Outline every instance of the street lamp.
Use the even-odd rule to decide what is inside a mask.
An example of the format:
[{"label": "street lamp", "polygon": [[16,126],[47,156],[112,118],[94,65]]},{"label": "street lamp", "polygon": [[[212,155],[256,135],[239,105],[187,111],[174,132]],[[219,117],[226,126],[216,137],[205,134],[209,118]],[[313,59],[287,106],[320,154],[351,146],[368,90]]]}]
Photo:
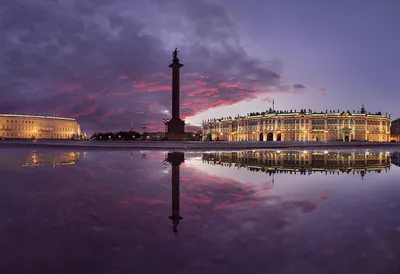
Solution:
[{"label": "street lamp", "polygon": [[142,126],[143,132],[144,135],[145,130],[147,127],[145,122],[143,122],[141,128]]},{"label": "street lamp", "polygon": [[164,122],[165,128],[165,133],[167,133],[167,127],[169,119],[168,118],[166,113],[164,117],[162,120],[163,124]]}]

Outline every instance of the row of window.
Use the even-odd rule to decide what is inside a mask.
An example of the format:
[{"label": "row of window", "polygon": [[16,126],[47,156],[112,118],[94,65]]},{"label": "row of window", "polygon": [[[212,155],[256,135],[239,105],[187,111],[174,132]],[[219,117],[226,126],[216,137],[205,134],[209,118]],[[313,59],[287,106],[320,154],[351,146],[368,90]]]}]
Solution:
[{"label": "row of window", "polygon": [[[276,125],[251,125],[247,126],[232,126],[232,131],[237,131],[238,128],[241,129],[255,130],[260,129],[274,129]],[[220,130],[224,129],[226,130],[230,128],[229,125],[217,125],[215,126],[206,126],[205,125],[204,130]],[[279,125],[275,128],[279,129],[283,128],[284,129],[299,129],[301,125],[297,124],[286,124],[283,127]],[[322,123],[313,123],[312,125],[312,129],[325,129],[325,125]],[[342,128],[341,125],[337,126],[337,124],[328,124],[327,130],[328,129],[334,129],[334,130]],[[368,124],[367,126],[368,130],[377,130],[381,129],[379,124],[375,125],[372,126]],[[365,128],[365,124],[359,125],[356,124],[351,126],[357,130],[364,130]],[[304,125],[304,130],[308,130],[308,124]]]},{"label": "row of window", "polygon": [[[60,125],[69,126],[73,126],[73,124],[69,122],[61,121],[40,121],[39,124],[54,125]],[[35,121],[27,120],[6,120],[6,123],[24,124],[35,124]]]},{"label": "row of window", "polygon": [[[375,120],[361,120],[357,119],[353,120],[343,119],[312,119],[312,124],[324,124],[326,120],[328,125],[329,124],[348,123],[350,122],[350,124],[365,124],[366,122],[370,125],[379,125],[381,122],[383,126],[387,125],[390,125],[390,122]],[[238,122],[234,122],[231,124],[236,125],[243,126],[263,124],[263,122],[266,124],[274,124],[276,120],[266,120],[262,121],[256,121]],[[308,123],[308,119],[280,119],[276,121],[279,124],[283,123],[284,124],[299,124]],[[226,124],[229,125],[229,123],[223,123],[224,126]]]},{"label": "row of window", "polygon": [[[0,129],[7,130],[32,130],[35,128],[32,126],[14,126],[2,125],[1,127],[0,125]],[[46,131],[63,132],[70,132],[74,130],[71,128],[40,128],[39,131],[41,130]]]},{"label": "row of window", "polygon": [[[250,128],[241,128],[233,132],[246,133],[255,132],[255,128],[254,130]],[[228,129],[224,128],[219,130],[211,129],[210,132],[217,133],[228,133],[232,132]],[[332,127],[327,130],[329,130],[328,134],[337,134],[337,131],[341,131],[342,129],[336,127]],[[307,130],[308,132],[308,128],[300,130],[298,127],[294,128],[295,127],[290,127],[286,128],[287,127],[281,129],[290,130],[296,130],[302,132],[300,131]],[[368,130],[371,133],[379,133],[381,129],[377,128],[372,128]],[[356,132],[365,132],[365,128],[359,128],[357,127],[353,129]],[[322,128],[314,128],[313,126],[312,130],[325,130]],[[291,132],[287,132],[287,134],[294,134]]]},{"label": "row of window", "polygon": [[38,133],[16,133],[10,132],[12,133],[7,132],[0,135],[0,139],[2,137],[9,137],[28,138],[37,137],[42,138],[40,137],[47,138],[45,137],[50,138],[48,137],[55,138],[68,138],[71,136],[68,134],[54,134],[54,136],[48,136],[44,134]]},{"label": "row of window", "polygon": [[29,121],[23,120],[25,121],[19,120],[6,120],[7,123],[21,123],[30,124],[34,124],[34,121]]}]

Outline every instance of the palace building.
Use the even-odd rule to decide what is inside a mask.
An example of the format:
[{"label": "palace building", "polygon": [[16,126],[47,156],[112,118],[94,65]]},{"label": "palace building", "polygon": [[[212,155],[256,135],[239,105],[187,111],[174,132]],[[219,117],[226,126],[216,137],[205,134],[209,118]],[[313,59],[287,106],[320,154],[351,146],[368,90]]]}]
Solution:
[{"label": "palace building", "polygon": [[390,115],[379,112],[375,113],[367,113],[363,105],[361,110],[352,112],[348,111],[333,111],[317,112],[303,109],[299,111],[278,111],[271,109],[268,111],[260,113],[251,113],[246,116],[228,117],[203,121],[203,140],[210,141],[301,141],[342,141],[347,142],[356,141],[379,142],[390,142]]},{"label": "palace building", "polygon": [[19,115],[9,114],[0,114],[0,139],[73,139],[80,139],[82,135],[80,126],[76,119],[59,117],[45,116]]},{"label": "palace building", "polygon": [[390,128],[391,134],[391,141],[398,142],[400,142],[400,118],[396,118],[398,119],[393,120],[391,124],[391,130]]}]

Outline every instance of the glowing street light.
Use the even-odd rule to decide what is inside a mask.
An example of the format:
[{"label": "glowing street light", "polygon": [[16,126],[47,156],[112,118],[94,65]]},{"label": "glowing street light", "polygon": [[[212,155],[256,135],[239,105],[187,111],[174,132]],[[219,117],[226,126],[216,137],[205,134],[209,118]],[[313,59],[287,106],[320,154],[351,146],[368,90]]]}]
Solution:
[{"label": "glowing street light", "polygon": [[144,133],[147,127],[145,122],[143,122],[141,128],[142,126],[143,132]]},{"label": "glowing street light", "polygon": [[167,132],[167,128],[169,119],[168,118],[166,113],[164,117],[162,120],[163,124],[164,122],[165,128],[165,134]]}]

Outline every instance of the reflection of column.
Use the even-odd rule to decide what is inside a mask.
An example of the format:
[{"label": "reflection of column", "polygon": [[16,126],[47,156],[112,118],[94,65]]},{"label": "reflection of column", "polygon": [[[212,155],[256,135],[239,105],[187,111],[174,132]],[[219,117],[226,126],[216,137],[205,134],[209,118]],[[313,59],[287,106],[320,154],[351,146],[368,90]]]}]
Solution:
[{"label": "reflection of column", "polygon": [[177,233],[177,227],[180,221],[180,220],[184,219],[180,216],[180,202],[179,204],[180,196],[180,164],[184,162],[184,153],[180,152],[174,152],[172,153],[168,153],[167,159],[166,159],[172,166],[172,215],[168,218],[172,220],[173,226],[173,231],[176,235]]}]

